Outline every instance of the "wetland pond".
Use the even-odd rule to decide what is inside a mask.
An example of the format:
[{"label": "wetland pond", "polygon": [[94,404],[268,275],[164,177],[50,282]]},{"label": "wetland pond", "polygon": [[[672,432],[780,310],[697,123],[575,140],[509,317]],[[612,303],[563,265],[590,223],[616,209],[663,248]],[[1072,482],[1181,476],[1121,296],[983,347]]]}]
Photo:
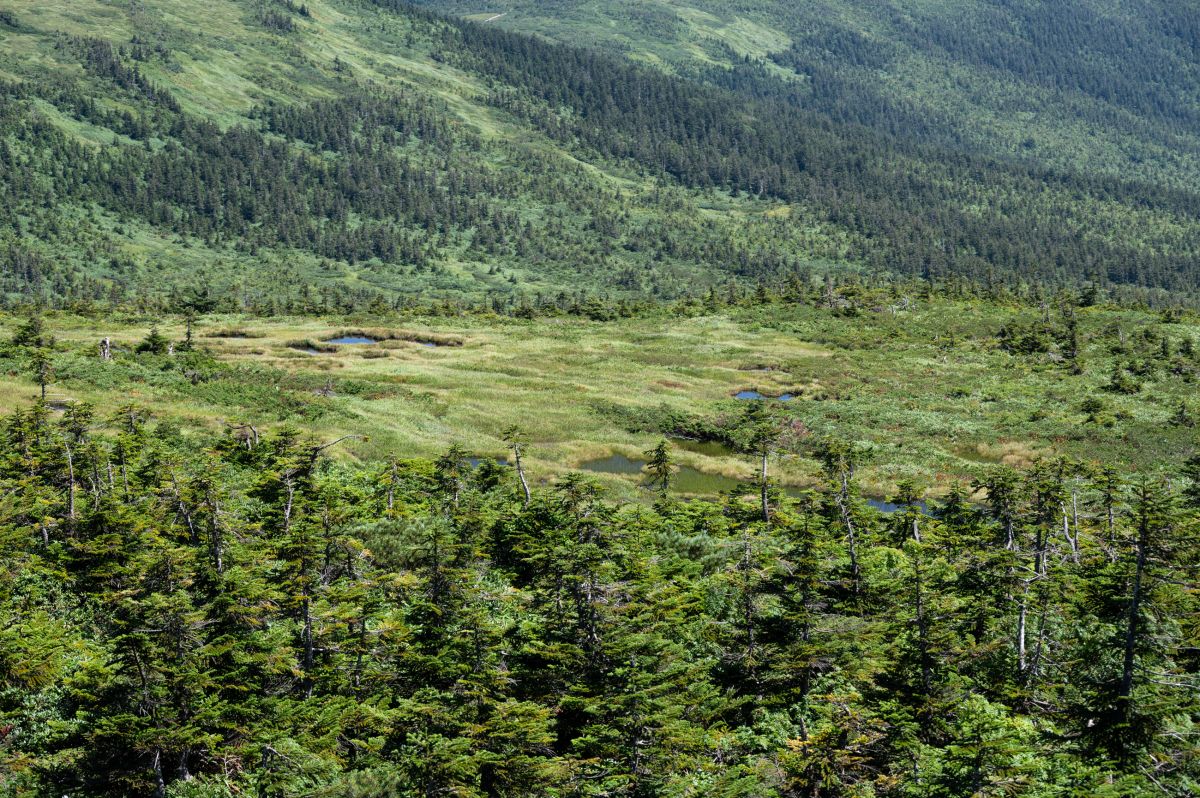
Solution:
[{"label": "wetland pond", "polygon": [[[715,494],[739,487],[743,484],[738,480],[725,476],[705,473],[690,467],[680,466],[672,481],[673,490],[687,494]],[[581,467],[585,470],[600,473],[641,476],[644,461],[634,460],[619,454],[615,454],[608,457],[583,463]]]},{"label": "wetland pond", "polygon": [[791,401],[796,398],[793,394],[787,393],[782,394],[776,397],[769,397],[757,391],[751,390],[744,390],[735,394],[734,398],[740,400],[759,400],[774,399],[778,401],[785,402]]},{"label": "wetland pond", "polygon": [[687,451],[711,457],[719,457],[734,456],[735,452],[730,446],[720,441],[672,437],[671,441],[674,446]]},{"label": "wetland pond", "polygon": [[[352,334],[336,338],[328,339],[321,342],[325,344],[338,345],[372,345],[379,344],[380,340],[368,336],[357,334]],[[403,337],[399,339],[428,348],[436,348],[444,345],[433,340]]]},{"label": "wetland pond", "polygon": [[477,468],[486,462],[490,462],[502,467],[510,467],[510,463],[506,457],[497,457],[473,456],[466,459],[472,468]]},{"label": "wetland pond", "polygon": [[[751,488],[750,483],[722,475],[705,473],[687,466],[678,466],[672,482],[672,490],[684,494],[711,496],[737,488]],[[608,457],[585,462],[580,466],[583,470],[600,473],[628,476],[641,476],[645,461],[632,459],[620,454],[614,454]],[[867,497],[865,502],[878,511],[887,514],[903,511],[906,507],[879,499]],[[720,454],[729,454],[730,450],[721,443],[692,441],[688,443],[711,447],[720,447]],[[796,496],[802,493],[803,489],[784,485],[783,490],[787,495]],[[917,503],[917,507],[923,513],[928,514],[928,509],[924,503]]]},{"label": "wetland pond", "polygon": [[338,345],[369,345],[376,344],[379,342],[371,337],[350,335],[323,341],[323,343]]}]

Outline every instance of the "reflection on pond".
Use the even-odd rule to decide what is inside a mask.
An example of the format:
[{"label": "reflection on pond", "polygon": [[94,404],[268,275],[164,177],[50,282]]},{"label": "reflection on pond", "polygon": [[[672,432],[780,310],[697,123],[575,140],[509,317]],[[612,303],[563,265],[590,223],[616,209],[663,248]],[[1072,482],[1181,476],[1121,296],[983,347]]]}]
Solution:
[{"label": "reflection on pond", "polygon": [[324,343],[339,345],[359,345],[374,344],[378,343],[375,339],[364,336],[360,336],[350,335],[324,341]]},{"label": "reflection on pond", "polygon": [[[874,498],[867,498],[866,501],[870,506],[883,513],[888,514],[905,511],[909,505],[897,504]],[[929,509],[925,502],[915,502],[912,506],[924,515],[930,515]]]},{"label": "reflection on pond", "polygon": [[[690,495],[714,495],[736,489],[754,490],[753,485],[727,476],[702,472],[688,466],[680,466],[674,477],[671,485],[674,492]],[[620,454],[614,454],[608,457],[583,463],[580,467],[591,472],[631,476],[641,476],[645,461],[632,459]],[[905,506],[874,498],[865,498],[866,503],[878,511],[888,514],[904,511]],[[782,489],[788,496],[799,496],[805,491],[801,488],[786,486]],[[928,509],[924,503],[917,503],[916,507],[923,513],[928,514]],[[710,441],[710,445],[722,447],[723,453],[729,453],[728,447]]]},{"label": "reflection on pond", "polygon": [[485,463],[494,463],[499,466],[506,467],[510,465],[506,457],[491,457],[477,456],[467,458],[468,462],[472,468],[476,468]]},{"label": "reflection on pond", "polygon": [[733,456],[735,453],[731,447],[721,441],[708,441],[685,438],[671,438],[674,445],[683,450],[711,457],[720,457]]},{"label": "reflection on pond", "polygon": [[[337,345],[369,345],[381,343],[379,339],[359,334],[352,334],[325,340],[321,343]],[[399,339],[428,348],[435,348],[443,346],[445,344],[435,340],[411,337],[406,336]],[[388,340],[397,340],[394,336]]]},{"label": "reflection on pond", "polygon": [[776,397],[769,397],[757,391],[751,390],[744,390],[735,394],[733,398],[741,400],[763,400],[771,398],[784,402],[791,401],[796,398],[794,394],[786,393],[782,394]]},{"label": "reflection on pond", "polygon": [[[679,468],[672,481],[672,487],[677,492],[696,495],[715,494],[737,488],[743,485],[740,481],[729,477],[701,472],[693,468],[684,466]],[[644,461],[634,460],[619,454],[615,454],[610,457],[591,461],[582,464],[583,469],[599,473],[641,476]]]}]

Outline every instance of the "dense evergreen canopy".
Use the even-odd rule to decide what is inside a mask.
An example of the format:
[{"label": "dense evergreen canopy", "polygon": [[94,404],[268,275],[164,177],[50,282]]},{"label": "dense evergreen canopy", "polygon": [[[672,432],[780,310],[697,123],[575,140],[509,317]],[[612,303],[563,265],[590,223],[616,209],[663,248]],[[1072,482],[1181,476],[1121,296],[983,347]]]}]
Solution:
[{"label": "dense evergreen canopy", "polygon": [[[286,428],[269,436],[187,437],[131,404],[107,419],[78,404],[59,414],[41,403],[6,417],[0,583],[0,784],[7,795],[520,796],[1192,795],[1198,787],[1194,728],[1198,713],[1195,473],[1171,482],[1065,460],[1042,461],[1026,471],[992,468],[924,510],[913,489],[900,490],[900,512],[884,516],[864,505],[853,478],[864,452],[837,440],[799,443],[824,469],[827,486],[795,500],[773,490],[681,504],[670,495],[668,453],[648,478],[658,495],[654,505],[612,505],[577,475],[525,494],[511,468],[471,464],[457,446],[435,462],[401,459],[351,468],[326,459],[331,446]],[[753,411],[746,418],[748,449],[781,445],[770,418]],[[986,488],[985,504],[967,501],[974,488]]]}]

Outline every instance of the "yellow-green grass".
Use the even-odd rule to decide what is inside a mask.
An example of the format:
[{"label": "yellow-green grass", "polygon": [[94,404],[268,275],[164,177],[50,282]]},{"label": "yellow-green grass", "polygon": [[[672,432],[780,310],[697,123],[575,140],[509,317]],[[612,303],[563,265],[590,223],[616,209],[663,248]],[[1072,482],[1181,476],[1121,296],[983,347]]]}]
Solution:
[{"label": "yellow-green grass", "polygon": [[[66,316],[50,318],[64,375],[51,394],[97,405],[100,417],[131,400],[149,407],[158,417],[215,430],[227,423],[253,423],[265,430],[291,420],[319,440],[357,432],[370,438],[344,447],[341,457],[435,456],[455,442],[483,456],[504,455],[503,429],[521,426],[530,440],[526,460],[535,479],[546,480],[616,452],[635,459],[660,439],[658,432],[632,431],[628,420],[667,408],[711,420],[734,419],[746,406],[731,396],[747,388],[769,395],[792,392],[801,398],[784,406],[819,434],[834,434],[870,445],[876,454],[860,476],[865,491],[884,496],[903,478],[913,478],[935,492],[995,464],[1023,465],[1054,453],[1149,468],[1186,454],[1191,434],[1167,424],[1175,405],[1191,393],[1189,385],[1164,377],[1133,397],[1101,393],[1108,369],[1098,331],[1117,322],[1136,330],[1149,316],[1108,311],[1084,312],[1084,326],[1097,337],[1084,351],[1094,368],[1077,377],[1045,359],[1016,357],[996,349],[990,333],[1017,312],[947,302],[909,313],[840,320],[816,309],[595,322],[572,319],[511,320],[495,318],[305,319],[204,318],[195,328],[196,341],[217,358],[222,376],[197,388],[181,378],[160,382],[141,373],[125,384],[124,369],[137,358],[126,351],[110,366],[93,362],[96,343],[105,334],[128,351],[151,329],[148,320],[95,320]],[[705,455],[676,447],[678,462],[710,473],[749,479],[753,467],[749,457]],[[30,403],[37,390],[27,372],[14,367],[0,379],[0,408],[6,411]],[[772,466],[782,482],[801,486],[819,477],[815,461],[793,455]],[[1079,405],[1088,395],[1099,395],[1122,420],[1111,427],[1086,423]],[[376,345],[323,346],[330,337],[359,332],[387,339]],[[633,495],[632,483],[621,476],[599,475],[618,495]],[[169,338],[182,339],[183,327],[177,320],[160,327]],[[1194,325],[1170,325],[1175,337],[1200,333]],[[331,351],[312,355],[297,348],[311,342]],[[421,345],[422,339],[462,344],[434,348]],[[0,325],[3,338],[18,320],[10,317]],[[319,395],[327,383],[334,395]]]},{"label": "yellow-green grass", "polygon": [[[654,438],[624,432],[592,411],[594,402],[653,407],[665,404],[688,412],[728,401],[732,393],[747,387],[783,391],[791,385],[783,375],[749,374],[738,368],[764,361],[823,357],[821,349],[797,345],[785,336],[748,332],[726,319],[697,319],[623,332],[619,325],[572,321],[486,323],[436,320],[388,328],[311,320],[276,322],[238,318],[208,319],[195,330],[197,341],[227,363],[251,362],[278,369],[365,380],[397,395],[375,398],[335,396],[327,401],[341,404],[349,417],[315,425],[307,431],[325,437],[356,431],[368,433],[371,441],[351,447],[354,455],[368,458],[390,452],[430,457],[456,441],[482,454],[504,454],[501,431],[511,423],[523,427],[531,441],[529,459],[533,472],[546,475],[616,451],[635,456],[654,442]],[[137,386],[117,394],[68,385],[51,390],[111,410],[124,401],[138,401],[161,413],[212,426],[223,421],[258,421],[174,394],[165,395]],[[113,326],[55,321],[54,330],[64,348],[94,347],[102,333],[110,334],[116,347],[130,349],[149,332],[149,325]],[[353,332],[397,338],[377,345],[341,345],[331,353],[309,354],[296,347]],[[749,464],[680,452],[681,461],[734,475],[749,475]],[[28,401],[34,392],[30,380],[8,376],[4,383],[5,411]],[[428,347],[403,338],[461,341],[461,346]],[[163,325],[161,331],[174,339],[183,338],[178,323]],[[255,337],[224,337],[232,332]]]}]

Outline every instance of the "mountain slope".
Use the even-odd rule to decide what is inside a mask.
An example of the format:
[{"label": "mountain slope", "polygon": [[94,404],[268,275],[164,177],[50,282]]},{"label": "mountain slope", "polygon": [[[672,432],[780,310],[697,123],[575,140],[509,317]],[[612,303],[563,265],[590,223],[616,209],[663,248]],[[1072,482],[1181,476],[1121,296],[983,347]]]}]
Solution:
[{"label": "mountain slope", "polygon": [[[17,8],[4,28],[6,93],[7,201],[23,218],[9,247],[9,288],[95,295],[103,287],[122,291],[190,275],[263,297],[297,282],[336,291],[426,291],[476,294],[607,286],[678,293],[681,281],[693,286],[733,244],[724,213],[704,221],[684,194],[636,176],[591,168],[488,104],[477,80],[431,57],[436,25],[359,4],[318,4],[264,13],[253,3],[219,3],[203,9],[170,1],[145,4],[125,15],[101,3]],[[661,247],[710,248],[712,255],[657,256],[652,273],[644,275],[651,244]],[[771,246],[777,253],[811,248],[822,237],[809,232]],[[739,208],[754,219],[767,208],[741,201]],[[64,261],[76,267],[65,276],[52,269]],[[100,263],[87,253],[99,250],[110,255]],[[844,245],[830,238],[831,256]]]},{"label": "mountain slope", "polygon": [[[1032,159],[1056,167],[1191,187],[1200,181],[1200,137],[1196,123],[1200,105],[1200,5],[1193,0],[1166,2],[1157,0],[1050,3],[1014,0],[914,1],[819,0],[805,3],[765,0],[732,4],[700,0],[549,2],[497,0],[494,24],[572,42],[589,41],[682,73],[712,77],[749,59],[762,63],[765,75],[790,84],[802,106],[841,120],[1011,158]],[[459,0],[424,0],[423,5],[469,15],[479,7]]]},{"label": "mountain slope", "polygon": [[1200,197],[1195,192],[994,158],[807,110],[761,67],[751,67],[715,82],[668,75],[615,57],[431,15],[398,2],[337,0],[300,5],[227,0],[202,7],[173,0],[154,0],[120,8],[103,3],[16,3],[0,18],[3,138],[4,290],[12,300],[37,296],[50,299],[153,298],[205,285],[228,305],[259,310],[357,307],[373,302],[399,303],[410,294],[486,297],[506,307],[560,291],[647,297],[694,293],[729,280],[776,280],[833,264],[893,273],[1066,283],[1088,279],[1141,289],[1168,289],[1186,299],[1200,275]]}]

